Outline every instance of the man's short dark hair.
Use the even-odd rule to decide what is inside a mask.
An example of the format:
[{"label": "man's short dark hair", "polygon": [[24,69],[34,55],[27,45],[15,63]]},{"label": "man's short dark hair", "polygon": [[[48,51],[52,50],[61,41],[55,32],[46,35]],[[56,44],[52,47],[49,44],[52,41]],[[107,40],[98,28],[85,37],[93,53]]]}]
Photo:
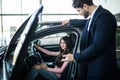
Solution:
[{"label": "man's short dark hair", "polygon": [[83,8],[83,4],[92,5],[93,5],[93,0],[73,0],[73,2],[72,6],[75,8]]}]

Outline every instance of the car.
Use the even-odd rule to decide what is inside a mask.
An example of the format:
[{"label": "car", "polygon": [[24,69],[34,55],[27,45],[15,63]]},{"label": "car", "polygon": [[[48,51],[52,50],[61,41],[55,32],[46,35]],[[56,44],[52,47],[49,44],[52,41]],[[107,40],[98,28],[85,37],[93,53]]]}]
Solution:
[{"label": "car", "polygon": [[[38,50],[34,47],[34,44],[37,44],[42,47],[46,49],[54,51],[58,51],[59,49],[59,42],[60,38],[64,36],[68,36],[70,37],[72,42],[74,43],[73,54],[77,52],[80,52],[79,47],[80,49],[80,40],[82,32],[82,28],[81,30],[78,26],[70,25],[65,25],[64,28],[61,24],[61,21],[51,22],[40,22],[39,24],[39,14],[41,14],[43,9],[43,5],[41,5],[39,9],[37,9],[34,13],[30,14],[17,31],[11,40],[8,46],[5,46],[0,48],[1,58],[2,63],[1,72],[1,80],[27,80],[32,76],[28,76],[30,73],[32,66],[29,65],[26,60],[31,55],[35,55],[39,53],[42,58],[42,59],[48,66],[53,67],[54,67],[54,63],[55,57],[46,55]],[[77,80],[82,76],[77,76],[78,74],[77,73],[79,64],[75,62],[71,62],[67,68],[67,72],[65,71],[62,73],[66,73],[67,79],[68,80]],[[120,70],[120,45],[117,45],[117,50],[116,48],[117,54],[117,59],[119,68]],[[117,40],[117,44],[119,44],[120,36],[120,31],[118,27],[117,32],[117,37],[116,35]],[[39,75],[34,79],[37,80],[40,78],[45,78],[40,75]],[[61,75],[64,76],[64,75],[65,74]],[[68,72],[69,70],[69,74]],[[118,75],[120,75],[119,73]]]}]

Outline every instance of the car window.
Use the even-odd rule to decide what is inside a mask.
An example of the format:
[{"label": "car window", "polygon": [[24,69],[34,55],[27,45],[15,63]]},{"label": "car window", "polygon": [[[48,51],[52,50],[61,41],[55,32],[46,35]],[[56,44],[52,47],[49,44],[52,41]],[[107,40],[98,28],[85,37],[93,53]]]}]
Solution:
[{"label": "car window", "polygon": [[59,41],[61,37],[66,36],[67,36],[67,33],[63,32],[62,33],[58,33],[46,36],[38,40],[42,41],[41,42],[41,45],[50,45],[59,44]]}]

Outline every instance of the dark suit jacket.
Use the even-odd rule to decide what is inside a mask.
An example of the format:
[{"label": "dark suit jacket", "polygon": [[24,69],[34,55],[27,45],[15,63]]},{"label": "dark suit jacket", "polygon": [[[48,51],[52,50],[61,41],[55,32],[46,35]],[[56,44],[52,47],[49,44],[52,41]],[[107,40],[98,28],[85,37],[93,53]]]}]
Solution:
[{"label": "dark suit jacket", "polygon": [[[102,8],[102,6],[99,6],[93,17],[89,32],[87,31],[87,27],[84,28],[82,33],[80,51],[82,52],[74,54],[75,61],[76,60],[78,63],[82,63],[80,62],[87,64],[88,68],[87,75],[88,80],[112,80],[113,77],[116,72],[117,68],[116,57],[115,37],[117,24],[115,17],[107,10]],[[73,24],[81,26],[85,24],[86,22],[86,20],[70,20],[70,24],[75,25]]]}]

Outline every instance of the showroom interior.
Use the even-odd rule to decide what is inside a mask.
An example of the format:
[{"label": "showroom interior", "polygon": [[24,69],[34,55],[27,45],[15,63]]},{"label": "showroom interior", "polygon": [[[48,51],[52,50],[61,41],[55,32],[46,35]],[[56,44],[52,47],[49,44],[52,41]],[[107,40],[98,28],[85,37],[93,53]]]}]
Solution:
[{"label": "showroom interior", "polygon": [[[24,21],[28,15],[35,11],[39,6],[40,5],[42,4],[44,8],[43,12],[41,13],[43,14],[39,16],[42,18],[40,18],[42,22],[47,21],[60,21],[68,19],[76,18],[80,19],[84,18],[82,16],[78,15],[77,11],[72,7],[72,0],[11,0],[13,1],[9,0],[0,0],[0,46],[4,46],[8,44],[14,34],[20,26]],[[108,9],[115,15],[118,22],[118,26],[119,26],[120,16],[120,9],[119,9],[120,7],[119,2],[120,4],[120,0],[94,0],[94,3],[97,5],[101,5],[106,8]]]}]

